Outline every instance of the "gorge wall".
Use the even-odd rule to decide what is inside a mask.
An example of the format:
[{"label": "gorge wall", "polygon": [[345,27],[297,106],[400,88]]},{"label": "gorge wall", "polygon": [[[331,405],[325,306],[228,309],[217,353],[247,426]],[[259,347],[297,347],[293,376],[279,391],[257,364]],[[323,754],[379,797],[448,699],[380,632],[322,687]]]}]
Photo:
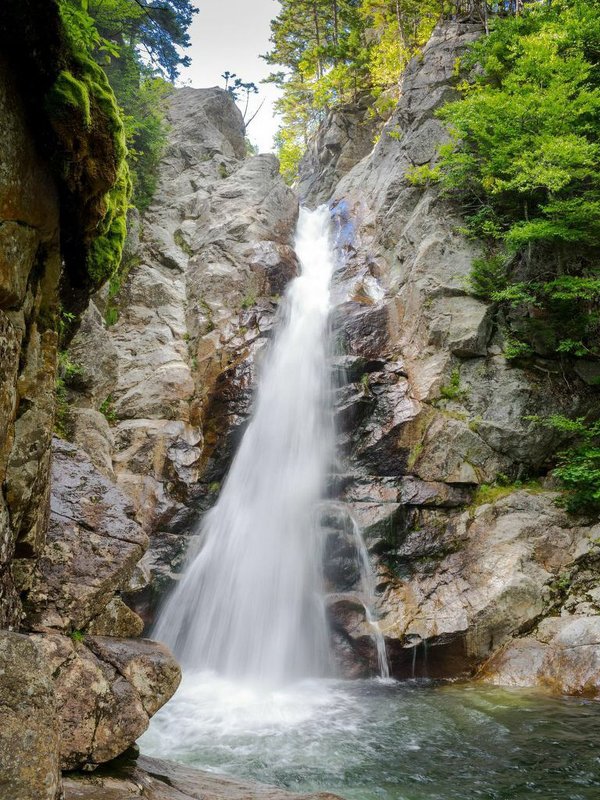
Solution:
[{"label": "gorge wall", "polygon": [[[176,89],[169,102],[170,133],[154,200],[142,220],[132,210],[120,285],[100,288],[77,276],[64,243],[73,240],[68,215],[78,196],[64,187],[33,124],[31,103],[14,77],[14,64],[0,60],[0,418],[0,575],[0,664],[2,791],[13,799],[60,797],[62,769],[93,769],[126,751],[179,684],[179,668],[164,646],[139,638],[181,567],[201,516],[213,504],[248,417],[255,374],[278,312],[278,301],[297,268],[292,242],[298,211],[297,194],[283,184],[274,155],[246,157],[243,120],[230,95],[220,89]],[[446,134],[433,112],[456,93],[455,59],[481,31],[468,23],[443,23],[402,78],[399,102],[373,147],[376,126],[361,103],[328,115],[304,160],[298,189],[307,205],[330,201],[341,234],[334,290],[339,372],[336,413],[346,464],[333,482],[336,503],[328,510],[326,579],[336,654],[346,675],[372,675],[378,661],[359,592],[351,520],[360,523],[376,568],[378,611],[394,676],[473,677],[504,684],[543,685],[561,692],[596,694],[600,685],[600,525],[559,510],[547,465],[560,440],[528,419],[534,415],[583,413],[597,401],[597,390],[575,373],[565,376],[551,358],[540,358],[524,369],[503,356],[503,322],[496,308],[468,294],[465,280],[479,249],[462,235],[458,210],[434,187],[414,187],[406,175],[412,167],[432,163]],[[123,796],[201,796],[184,773],[173,775],[169,766],[125,765]],[[57,332],[65,284],[76,289],[78,326],[67,350],[59,354]],[[70,777],[66,797],[97,797],[98,787],[110,792],[112,777],[99,772],[94,778]]]},{"label": "gorge wall", "polygon": [[[394,675],[444,677],[473,675],[504,684],[551,686],[552,690],[595,694],[600,684],[599,528],[595,521],[569,516],[554,505],[558,495],[546,472],[559,441],[554,433],[537,425],[530,417],[554,414],[582,415],[597,402],[597,392],[575,373],[564,375],[557,361],[539,357],[525,369],[507,360],[503,353],[504,323],[497,309],[469,294],[466,280],[480,248],[461,233],[462,221],[455,207],[435,188],[412,185],[409,170],[435,161],[437,149],[448,137],[434,110],[456,95],[456,59],[482,31],[469,23],[440,23],[420,57],[410,63],[401,81],[399,102],[372,149],[339,180],[326,130],[317,137],[318,151],[306,165],[324,177],[316,189],[307,175],[300,175],[309,205],[324,200],[320,187],[336,184],[328,198],[347,233],[337,285],[340,347],[350,383],[340,392],[338,412],[351,473],[343,476],[341,496],[362,526],[377,568],[381,621]],[[342,555],[349,522],[340,520],[332,533],[338,553],[330,577],[334,593],[330,612],[338,634],[340,656],[354,674],[361,659],[366,672],[377,663],[362,608],[355,598],[356,579]]]}]

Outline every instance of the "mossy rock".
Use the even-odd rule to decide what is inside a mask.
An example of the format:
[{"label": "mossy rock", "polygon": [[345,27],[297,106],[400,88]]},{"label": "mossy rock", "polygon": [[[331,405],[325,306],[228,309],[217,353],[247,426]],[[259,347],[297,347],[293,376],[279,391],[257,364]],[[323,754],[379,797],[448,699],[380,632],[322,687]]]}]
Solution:
[{"label": "mossy rock", "polygon": [[89,129],[92,120],[91,113],[89,92],[85,82],[78,80],[70,71],[62,70],[47,96],[47,107],[51,116],[64,115],[70,116],[71,109],[79,115],[84,126]]}]

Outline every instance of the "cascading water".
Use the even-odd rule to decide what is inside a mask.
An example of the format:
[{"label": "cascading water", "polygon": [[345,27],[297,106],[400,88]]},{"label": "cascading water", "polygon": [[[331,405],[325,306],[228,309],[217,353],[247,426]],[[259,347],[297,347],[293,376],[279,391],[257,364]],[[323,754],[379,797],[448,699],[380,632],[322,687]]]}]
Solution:
[{"label": "cascading water", "polygon": [[[437,687],[419,682],[314,680],[328,669],[327,631],[321,598],[322,496],[334,455],[328,340],[329,284],[334,264],[328,211],[301,212],[296,245],[303,272],[290,286],[281,327],[267,357],[251,420],[218,501],[203,523],[200,549],[162,613],[155,635],[173,646],[184,666],[183,681],[174,698],[156,714],[140,742],[143,752],[243,778],[253,778],[303,792],[321,790],[338,792],[348,800],[470,800],[476,797],[596,797],[598,792],[597,748],[598,716],[586,700],[565,701],[557,717],[555,701],[489,688]],[[375,582],[363,536],[348,508],[340,504],[341,515],[351,523],[361,574],[360,590],[377,647],[382,675],[386,672],[385,645],[374,610]]]},{"label": "cascading water", "polygon": [[356,545],[361,577],[361,588],[367,621],[371,627],[377,654],[379,674],[381,678],[385,680],[391,677],[384,636],[381,630],[374,605],[376,594],[375,577],[362,531],[358,523],[350,513],[349,515],[352,530]]},{"label": "cascading water", "polygon": [[328,638],[321,586],[322,538],[316,511],[333,461],[334,450],[328,346],[329,287],[333,270],[329,211],[324,207],[312,212],[301,210],[295,245],[302,272],[290,285],[285,302],[285,317],[264,365],[253,414],[216,505],[204,519],[201,534],[201,547],[161,614],[153,635],[171,646],[185,668],[213,670],[223,676],[247,678],[275,684],[291,679],[324,674],[328,666]]}]

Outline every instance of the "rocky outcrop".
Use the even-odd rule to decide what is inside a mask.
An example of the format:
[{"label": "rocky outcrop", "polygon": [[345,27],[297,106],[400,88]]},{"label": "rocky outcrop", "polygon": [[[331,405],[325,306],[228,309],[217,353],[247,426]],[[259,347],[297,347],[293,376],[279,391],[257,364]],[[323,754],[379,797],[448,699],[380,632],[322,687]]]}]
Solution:
[{"label": "rocky outcrop", "polygon": [[27,625],[34,629],[52,628],[65,632],[84,629],[112,603],[115,593],[125,589],[135,567],[146,549],[147,538],[132,518],[133,509],[125,496],[95,468],[88,457],[74,446],[56,438],[53,450],[51,511],[46,541],[30,580],[25,602]]},{"label": "rocky outcrop", "polygon": [[375,110],[370,94],[357,98],[351,103],[340,106],[330,110],[308,147],[299,164],[298,172],[297,191],[302,205],[313,208],[329,199],[339,180],[366,156],[372,149],[378,132],[385,119]]},{"label": "rocky outcrop", "polygon": [[93,778],[82,775],[67,778],[65,782],[65,800],[128,800],[132,798],[145,798],[151,800],[341,800],[337,796],[329,793],[297,794],[262,784],[241,781],[152,758],[142,757],[136,760],[123,760],[119,763],[95,774]]},{"label": "rocky outcrop", "polygon": [[[346,381],[338,393],[337,418],[351,473],[341,477],[339,495],[348,515],[361,525],[377,571],[379,624],[385,635],[393,673],[400,677],[425,674],[440,677],[469,675],[496,653],[481,674],[493,680],[593,693],[595,665],[600,653],[593,635],[599,616],[593,597],[599,582],[589,564],[595,559],[597,530],[584,520],[576,521],[558,509],[546,471],[559,440],[532,420],[535,415],[584,413],[595,402],[588,387],[573,376],[567,386],[554,363],[539,358],[531,368],[523,369],[503,357],[503,324],[494,307],[468,294],[466,279],[480,249],[460,233],[460,214],[435,186],[418,186],[410,179],[413,168],[434,163],[439,145],[448,138],[434,111],[455,95],[455,59],[481,32],[475,24],[446,22],[439,25],[420,57],[411,61],[401,81],[399,101],[373,150],[343,176],[331,193],[334,217],[340,232],[339,269],[336,275],[336,323]],[[333,597],[330,606],[340,661],[348,674],[369,673],[377,664],[371,628],[366,621],[345,523],[337,532],[327,573]],[[586,593],[579,599],[569,590],[556,591],[567,573],[575,587],[587,576]],[[313,146],[327,162],[327,129],[322,128]],[[530,492],[518,491],[524,479],[535,479]],[[324,198],[328,197],[329,178],[324,176]],[[582,649],[571,647],[581,633]],[[560,667],[570,663],[559,680]]]},{"label": "rocky outcrop", "polygon": [[148,727],[149,717],[172,696],[179,682],[180,676],[179,668],[166,648],[154,642],[91,636],[72,638],[45,632],[29,637],[37,646],[52,675],[52,687],[56,701],[59,735],[58,739],[61,769],[68,770],[84,767],[89,770],[123,753]]},{"label": "rocky outcrop", "polygon": [[7,631],[0,631],[0,688],[2,701],[0,707],[0,789],[3,796],[12,800],[52,799],[58,796],[60,785],[59,734],[54,688],[50,668],[46,662],[41,651],[31,637]]},{"label": "rocky outcrop", "polygon": [[100,294],[95,303],[118,318],[108,328],[94,303],[90,305],[68,354],[78,371],[69,384],[72,436],[109,480],[114,481],[129,499],[135,519],[150,538],[150,549],[127,598],[150,621],[157,599],[180,569],[197,517],[214,502],[234,446],[248,414],[256,364],[270,334],[280,295],[298,267],[291,244],[298,208],[296,197],[281,181],[275,156],[261,155],[246,160],[242,117],[230,95],[221,89],[175,91],[169,105],[170,141],[161,165],[157,193],[142,222],[141,239],[130,248],[130,271],[116,299]]}]

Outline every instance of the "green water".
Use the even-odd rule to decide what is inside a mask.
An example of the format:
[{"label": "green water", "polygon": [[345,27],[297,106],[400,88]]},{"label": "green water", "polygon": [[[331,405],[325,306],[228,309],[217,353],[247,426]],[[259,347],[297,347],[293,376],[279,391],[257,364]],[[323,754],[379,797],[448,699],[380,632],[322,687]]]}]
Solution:
[{"label": "green water", "polygon": [[328,790],[350,800],[519,800],[524,797],[551,800],[593,800],[600,798],[600,704],[593,701],[551,697],[526,691],[483,687],[410,683],[351,682],[307,682],[275,693],[236,685],[207,674],[187,676],[179,693],[157,716],[141,742],[144,753],[178,760],[201,768],[278,785],[296,791]]}]

